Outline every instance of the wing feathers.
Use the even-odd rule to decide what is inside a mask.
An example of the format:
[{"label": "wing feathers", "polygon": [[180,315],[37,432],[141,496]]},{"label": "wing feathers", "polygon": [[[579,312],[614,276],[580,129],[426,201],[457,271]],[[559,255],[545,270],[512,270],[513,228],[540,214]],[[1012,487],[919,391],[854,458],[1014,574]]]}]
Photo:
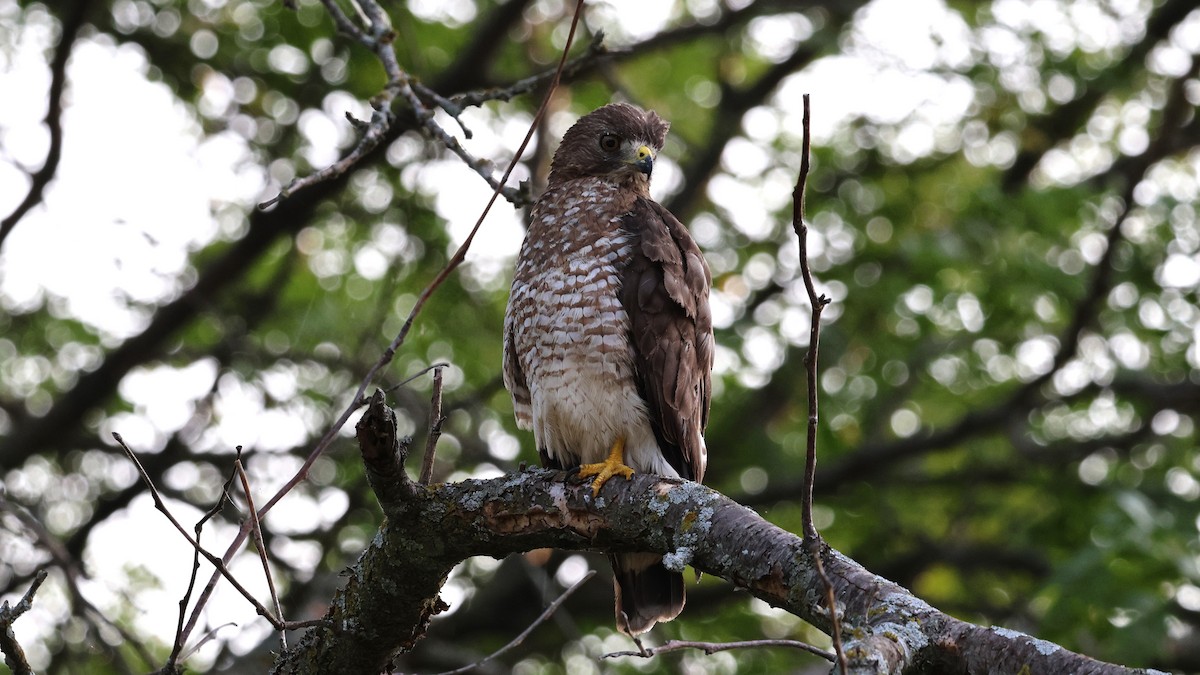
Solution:
[{"label": "wing feathers", "polygon": [[506,313],[503,349],[503,381],[511,396],[518,428],[527,430],[532,428],[532,409],[531,398],[527,382],[516,351],[516,342],[514,334],[514,320],[510,313]]},{"label": "wing feathers", "polygon": [[625,229],[640,240],[624,273],[622,299],[630,322],[639,390],[647,404],[654,429],[665,457],[681,475],[701,481],[706,463],[706,453],[701,433],[707,423],[712,359],[712,328],[708,297],[711,276],[702,254],[682,224],[669,211],[649,199],[639,198],[623,222]]}]

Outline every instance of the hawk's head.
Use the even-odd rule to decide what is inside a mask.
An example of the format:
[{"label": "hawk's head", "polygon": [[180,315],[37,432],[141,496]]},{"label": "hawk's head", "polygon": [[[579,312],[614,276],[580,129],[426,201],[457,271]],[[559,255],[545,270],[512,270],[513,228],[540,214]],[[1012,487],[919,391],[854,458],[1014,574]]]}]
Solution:
[{"label": "hawk's head", "polygon": [[610,176],[622,181],[631,180],[642,187],[648,184],[655,157],[662,147],[669,127],[668,123],[652,111],[645,111],[626,103],[614,103],[602,107],[581,118],[566,132],[552,162],[550,179],[551,183],[589,176]]}]

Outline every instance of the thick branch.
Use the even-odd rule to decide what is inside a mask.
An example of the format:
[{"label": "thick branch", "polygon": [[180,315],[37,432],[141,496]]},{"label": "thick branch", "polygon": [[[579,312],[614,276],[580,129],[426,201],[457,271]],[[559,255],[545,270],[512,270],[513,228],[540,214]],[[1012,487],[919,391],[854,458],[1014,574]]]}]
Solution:
[{"label": "thick branch", "polygon": [[[491,479],[381,492],[387,519],[331,603],[326,626],[313,627],[276,662],[274,673],[338,672],[377,673],[396,652],[407,651],[424,634],[430,617],[445,607],[437,595],[452,567],[475,555],[500,556],[545,547],[573,550],[654,551],[728,581],[828,632],[830,624],[812,554],[801,538],[768,523],[751,510],[700,484],[639,474],[628,481],[610,481],[595,499],[587,486],[566,482],[563,472],[536,470]],[[818,551],[838,602],[851,673],[943,672],[1116,673],[1142,672],[1102,663],[1010,630],[976,626],[950,617],[835,551],[824,546]]]}]

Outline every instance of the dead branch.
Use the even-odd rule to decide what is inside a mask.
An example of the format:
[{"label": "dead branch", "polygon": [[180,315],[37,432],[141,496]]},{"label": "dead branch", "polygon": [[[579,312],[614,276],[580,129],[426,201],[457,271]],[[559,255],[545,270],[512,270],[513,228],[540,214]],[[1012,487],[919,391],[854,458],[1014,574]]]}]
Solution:
[{"label": "dead branch", "polygon": [[[251,522],[252,532],[271,598],[275,612],[275,616],[281,621],[285,621],[282,609],[270,567],[268,553],[262,534],[261,526],[254,503],[251,487],[241,459],[241,446],[238,446],[238,456],[235,460],[235,470],[241,485],[247,504],[247,517]],[[287,649],[286,631],[280,630],[280,644],[283,649]]]},{"label": "dead branch", "polygon": [[[157,488],[133,452],[118,433],[111,434],[135,466],[140,476],[149,489],[156,508],[161,512],[178,532],[184,537],[197,553],[205,558],[216,570],[216,574],[224,578],[248,601],[254,606],[258,614],[268,620],[276,630],[292,630],[313,625],[312,621],[294,622],[286,622],[275,616],[252,595],[249,591],[229,570],[225,562],[201,546],[198,541],[188,534],[167,506]],[[186,641],[186,633],[178,639]]]},{"label": "dead branch", "polygon": [[[386,139],[390,137],[396,117],[391,108],[397,96],[408,104],[418,124],[435,140],[455,154],[493,188],[495,194],[502,195],[516,206],[524,206],[529,200],[520,190],[503,185],[511,170],[498,181],[494,176],[490,162],[475,157],[468,152],[455,137],[444,130],[436,121],[427,101],[443,109],[457,121],[463,107],[451,102],[415,81],[399,64],[394,47],[395,34],[387,12],[376,0],[359,0],[353,5],[358,11],[358,23],[347,16],[334,0],[322,0],[340,33],[359,43],[373,52],[385,71],[387,82],[383,89],[370,101],[373,111],[369,121],[359,121],[347,114],[348,121],[361,133],[358,142],[350,152],[333,164],[307,176],[296,179],[281,189],[277,196],[258,205],[260,209],[268,208],[301,190],[341,176],[358,164]],[[466,138],[472,134],[462,127]]]},{"label": "dead branch", "polygon": [[442,426],[445,419],[442,413],[442,384],[443,380],[441,367],[434,367],[433,390],[428,424],[429,428],[425,452],[420,474],[419,481],[423,485],[428,484],[432,476],[437,443],[442,433]]},{"label": "dead branch", "polygon": [[801,500],[803,532],[805,540],[814,551],[815,572],[822,581],[831,624],[831,632],[837,663],[842,675],[846,675],[848,666],[842,643],[839,609],[834,596],[833,587],[825,572],[820,556],[815,554],[822,541],[813,521],[813,495],[816,467],[816,439],[818,424],[818,389],[817,366],[819,347],[821,314],[831,300],[826,296],[817,294],[809,263],[807,240],[808,227],[804,220],[805,194],[810,167],[811,138],[810,133],[810,96],[803,94],[801,167],[793,193],[793,229],[799,239],[799,260],[802,279],[807,292],[811,308],[810,339],[804,362],[806,367],[808,416],[807,420],[806,459]]},{"label": "dead branch", "polygon": [[[200,569],[200,550],[198,546],[193,552],[193,560],[187,587],[179,602],[179,613],[175,641],[164,670],[170,672],[178,671],[178,664],[181,659],[186,638],[184,630],[184,624],[187,608],[193,593],[198,573]],[[206,511],[193,527],[196,542],[200,541],[204,525],[221,511],[224,505],[228,501],[231,486],[236,476],[236,471],[230,473],[229,477],[222,486],[221,492],[213,506]],[[153,488],[152,484],[147,480],[148,488]],[[216,634],[214,629],[209,635]],[[144,472],[144,466],[138,469]],[[241,447],[237,449],[240,456]]]},{"label": "dead branch", "polygon": [[12,629],[13,622],[31,608],[34,595],[47,578],[47,572],[43,569],[38,571],[30,587],[19,602],[13,607],[6,600],[0,606],[0,650],[4,655],[5,664],[12,670],[14,675],[29,675],[33,672],[28,663],[23,649],[16,639],[15,634]]},{"label": "dead branch", "polygon": [[454,670],[442,672],[436,675],[461,675],[472,672],[506,652],[519,645],[539,626],[551,617],[572,594],[593,577],[596,573],[594,569],[588,571],[585,575],[562,593],[519,635],[500,649],[474,663],[462,667]]}]

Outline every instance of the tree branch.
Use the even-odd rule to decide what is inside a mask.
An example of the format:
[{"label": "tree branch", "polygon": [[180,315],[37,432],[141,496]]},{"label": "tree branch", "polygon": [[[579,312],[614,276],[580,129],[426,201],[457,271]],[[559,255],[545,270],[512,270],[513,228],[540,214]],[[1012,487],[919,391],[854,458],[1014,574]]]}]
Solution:
[{"label": "tree branch", "polygon": [[808,94],[803,94],[803,134],[800,172],[793,193],[793,228],[799,241],[799,262],[801,274],[811,307],[810,340],[804,362],[807,375],[808,413],[806,447],[806,459],[802,497],[804,537],[814,540],[819,536],[813,523],[812,504],[816,465],[816,438],[818,419],[818,399],[817,364],[822,310],[831,301],[823,294],[817,294],[809,263],[807,240],[808,227],[804,219],[805,191],[810,168],[810,98]]},{"label": "tree branch", "polygon": [[47,571],[39,570],[29,589],[15,606],[10,606],[7,600],[0,605],[0,650],[4,655],[5,664],[10,668],[15,675],[25,675],[33,673],[26,659],[23,649],[17,641],[12,628],[13,622],[31,608],[34,595],[47,577]]},{"label": "tree branch", "polygon": [[[818,389],[817,366],[819,350],[821,317],[824,308],[831,302],[824,294],[818,296],[810,269],[807,239],[808,227],[805,221],[805,194],[810,167],[810,94],[803,94],[801,166],[793,194],[793,214],[792,225],[799,241],[799,262],[801,274],[811,307],[810,338],[804,361],[807,379],[808,414],[806,444],[806,457],[801,498],[803,537],[813,553],[819,551],[822,541],[813,521],[813,492],[817,459],[816,440],[818,421]],[[814,555],[816,571],[822,582],[826,595],[825,599],[831,622],[831,635],[835,649],[836,663],[843,675],[847,673],[848,664],[842,643],[840,622],[832,585],[825,573],[819,555]]]},{"label": "tree branch", "polygon": [[[307,477],[310,467],[327,449],[354,411],[366,403],[364,393],[379,371],[387,366],[404,343],[417,317],[430,297],[464,260],[473,240],[502,191],[501,187],[508,179],[546,112],[551,96],[559,83],[562,70],[569,54],[584,5],[584,0],[577,0],[569,31],[555,75],[525,137],[500,180],[495,183],[493,192],[472,229],[443,268],[419,295],[400,330],[361,381],[352,401],[318,442],[299,469],[258,511],[258,518],[263,518],[279,500]],[[219,578],[215,572],[202,593],[184,630],[184,637],[190,634]],[[229,546],[222,561],[227,563],[249,535],[249,522],[245,522]],[[376,3],[368,8],[373,26],[378,30],[388,20]],[[327,182],[322,179],[303,191],[307,194]],[[330,180],[341,178],[345,173],[336,173]],[[394,53],[389,48],[386,52],[394,59]],[[290,198],[281,205],[290,203]],[[391,40],[389,31],[386,39]]]},{"label": "tree branch", "polygon": [[[1106,664],[1015,631],[969,624],[947,615],[827,546],[808,547],[802,538],[769,523],[749,509],[700,484],[636,473],[629,481],[610,481],[595,498],[589,486],[567,481],[565,472],[533,470],[488,480],[471,480],[427,488],[410,483],[402,470],[395,479],[401,489],[384,489],[373,483],[387,519],[330,604],[326,623],[309,629],[292,648],[280,654],[272,673],[314,673],[319,672],[378,673],[396,653],[409,650],[426,632],[430,618],[447,607],[437,595],[454,565],[477,554],[497,557],[542,547],[613,552],[644,551],[681,556],[698,570],[722,578],[828,632],[832,628],[816,566],[818,556],[831,583],[848,633],[854,637],[845,644],[850,673],[950,672],[998,672],[1123,674],[1144,672]],[[387,448],[396,432],[387,407],[372,405],[359,426],[372,426]],[[380,458],[378,444],[364,451],[366,463],[401,463],[403,458],[393,450]]]}]

